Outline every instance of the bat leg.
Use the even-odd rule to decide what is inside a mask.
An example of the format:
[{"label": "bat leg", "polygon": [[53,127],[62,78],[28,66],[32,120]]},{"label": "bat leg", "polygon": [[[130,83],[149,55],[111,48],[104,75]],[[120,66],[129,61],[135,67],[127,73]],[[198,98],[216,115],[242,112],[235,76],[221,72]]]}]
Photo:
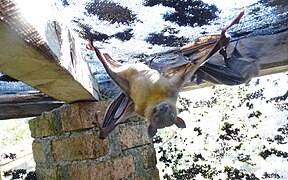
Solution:
[{"label": "bat leg", "polygon": [[129,88],[129,82],[124,78],[120,75],[121,69],[121,65],[117,64],[107,53],[103,54],[100,51],[100,50],[93,45],[93,41],[91,39],[88,44],[86,46],[87,49],[95,51],[96,54],[98,58],[104,67],[106,71],[109,75],[114,81],[121,89],[122,91],[128,95],[130,91]]},{"label": "bat leg", "polygon": [[99,137],[98,135],[99,139],[103,139],[107,138],[111,131],[115,129],[118,124],[115,124],[108,127],[104,128],[99,128],[99,132],[100,130],[99,135]]},{"label": "bat leg", "polygon": [[237,48],[238,42],[238,40],[235,44],[232,54],[234,57],[238,58],[242,58],[243,57],[241,53],[239,52]]},{"label": "bat leg", "polygon": [[228,60],[227,49],[226,48],[228,47],[223,47],[219,52],[223,57],[224,61]]}]

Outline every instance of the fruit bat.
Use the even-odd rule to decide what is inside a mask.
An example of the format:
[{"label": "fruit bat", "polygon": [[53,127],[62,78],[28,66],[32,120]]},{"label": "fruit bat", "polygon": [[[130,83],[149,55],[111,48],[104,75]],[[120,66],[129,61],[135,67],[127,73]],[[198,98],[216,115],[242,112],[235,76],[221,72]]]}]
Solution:
[{"label": "fruit bat", "polygon": [[[102,54],[93,44],[93,40],[90,40],[87,49],[94,50],[98,58],[101,62],[109,75],[121,89],[122,91],[111,103],[107,109],[102,123],[99,126],[99,138],[103,139],[107,137],[112,130],[119,124],[131,117],[137,115],[143,117],[148,120],[148,133],[149,137],[153,137],[157,133],[157,129],[165,128],[174,124],[181,129],[186,127],[185,123],[177,114],[176,102],[180,91],[198,68],[204,64],[210,57],[221,49],[229,44],[230,40],[225,34],[230,27],[239,22],[245,11],[242,11],[232,23],[222,31],[220,35],[208,36],[199,39],[193,43],[179,49],[179,54],[184,54],[190,51],[193,46],[192,51],[199,51],[201,55],[190,60],[190,62],[173,68],[169,68],[162,72],[151,68],[144,63],[140,63],[124,65],[119,65],[106,53]],[[202,47],[194,48],[198,46],[204,46]],[[206,50],[210,47],[209,51]]]}]

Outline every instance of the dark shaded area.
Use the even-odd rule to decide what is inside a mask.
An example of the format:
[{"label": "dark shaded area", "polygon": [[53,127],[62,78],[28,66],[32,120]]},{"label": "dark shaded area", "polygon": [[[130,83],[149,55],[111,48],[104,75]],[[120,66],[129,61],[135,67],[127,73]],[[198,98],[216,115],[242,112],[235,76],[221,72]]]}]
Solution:
[{"label": "dark shaded area", "polygon": [[18,80],[17,81],[14,77],[13,79],[12,77],[0,72],[0,81],[11,82],[17,82]]},{"label": "dark shaded area", "polygon": [[219,139],[226,140],[236,140],[241,141],[240,137],[238,137],[240,130],[239,128],[232,128],[234,125],[227,122],[225,122],[221,129],[221,130],[225,132],[225,134],[223,134],[219,135]]},{"label": "dark shaded area", "polygon": [[279,175],[280,174],[274,173],[269,173],[265,172],[262,177],[264,179],[279,179],[284,177]]},{"label": "dark shaded area", "polygon": [[[168,27],[164,29],[159,33],[150,33],[146,39],[145,41],[153,45],[157,44],[158,45],[163,45],[171,47],[179,47],[184,45],[188,43],[189,42],[189,38],[183,37],[185,36],[179,37],[172,34],[176,34],[180,31],[178,30],[177,32],[176,28],[175,28]],[[165,35],[165,33],[169,33],[169,36]]]},{"label": "dark shaded area", "polygon": [[255,111],[254,111],[248,115],[248,119],[249,118],[255,117],[258,118],[263,114],[259,111],[257,110]]},{"label": "dark shaded area", "polygon": [[260,0],[259,3],[261,3],[267,6],[276,7],[284,7],[286,3],[287,6],[287,0]]},{"label": "dark shaded area", "polygon": [[37,180],[36,172],[35,171],[31,171],[27,173],[27,170],[25,169],[12,169],[14,170],[5,171],[3,174],[4,177],[10,177],[12,179],[17,179],[32,180]]},{"label": "dark shaded area", "polygon": [[[3,176],[8,178],[9,176],[9,179],[21,179],[19,178],[26,180],[37,180],[36,173],[35,171],[31,171],[27,173],[27,170],[25,169],[20,168],[18,169],[13,169],[6,171],[3,172]],[[1,161],[1,158],[6,159],[8,159],[15,160],[17,156],[15,153],[8,153],[10,154],[5,154],[4,153],[3,158],[1,154],[0,159]]]},{"label": "dark shaded area", "polygon": [[285,101],[288,97],[288,91],[287,89],[286,93],[280,96],[274,97],[266,101],[267,103],[269,102],[276,101],[274,102]]},{"label": "dark shaded area", "polygon": [[203,135],[202,134],[202,129],[199,127],[195,127],[193,130],[198,133],[197,136]]},{"label": "dark shaded area", "polygon": [[70,5],[70,4],[69,0],[61,0],[63,6],[66,7]]},{"label": "dark shaded area", "polygon": [[[211,167],[211,165],[209,164],[203,164],[205,165],[194,164],[193,162],[192,166],[187,169],[183,169],[175,172],[173,173],[172,177],[176,179],[187,179],[196,178],[197,175],[200,174],[205,178],[209,179],[213,179],[213,177],[217,176],[218,173],[221,173],[215,169],[217,168]],[[164,175],[164,179],[170,179],[167,174],[166,178]]]},{"label": "dark shaded area", "polygon": [[253,160],[251,159],[250,155],[245,155],[247,154],[240,153],[239,155],[238,153],[237,159],[242,162],[246,162],[247,164],[251,164],[251,162],[249,162]]},{"label": "dark shaded area", "polygon": [[[249,28],[244,28],[240,30],[233,32],[230,33],[232,37],[247,37],[263,35],[269,35],[283,32],[288,30],[288,15],[287,13],[288,9],[288,5],[286,0],[259,0],[258,3],[253,4],[247,9],[249,10],[247,16],[249,17],[245,22],[245,24],[249,25],[247,27]],[[274,8],[271,10],[269,10],[271,13],[265,15],[261,14],[262,9],[264,8]]]},{"label": "dark shaded area", "polygon": [[254,180],[258,180],[260,179],[256,177],[255,174],[251,173],[253,174],[249,174],[239,170],[239,169],[232,167],[230,167],[226,166],[224,170],[224,171],[227,175],[227,178],[230,179],[239,179]]},{"label": "dark shaded area", "polygon": [[73,20],[73,22],[77,23],[77,24],[80,29],[81,30],[75,29],[73,30],[76,31],[81,38],[89,40],[92,39],[98,41],[104,41],[108,39],[109,37],[109,36],[103,33],[96,31],[95,32],[89,24],[86,24],[82,23],[78,20]]},{"label": "dark shaded area", "polygon": [[133,36],[133,32],[132,34],[133,29],[131,28],[127,29],[122,32],[118,32],[113,35],[109,36],[107,34],[103,33],[93,30],[91,26],[89,24],[85,24],[80,21],[82,20],[76,20],[76,19],[72,21],[75,23],[76,23],[79,29],[74,28],[74,31],[78,33],[79,37],[80,37],[87,40],[91,40],[98,41],[102,42],[114,37],[122,41],[126,41],[130,40]]},{"label": "dark shaded area", "polygon": [[15,153],[10,153],[8,154],[4,154],[4,158],[3,156],[4,159],[9,159],[13,160],[17,158],[15,157],[17,157]]},{"label": "dark shaded area", "polygon": [[263,91],[264,93],[264,88],[262,88],[252,93],[247,94],[246,97],[242,98],[239,105],[237,106],[239,107],[246,102],[246,103],[251,101],[253,99],[257,99],[261,100],[265,99],[264,95]]},{"label": "dark shaded area", "polygon": [[218,8],[214,5],[209,5],[199,0],[193,0],[189,1],[185,0],[146,0],[146,1],[143,6],[154,6],[160,4],[169,7],[174,8],[175,12],[171,13],[167,13],[163,15],[163,18],[167,21],[175,22],[177,24],[181,26],[201,26],[207,24],[211,20],[216,18],[217,17],[216,12],[219,12]]},{"label": "dark shaded area", "polygon": [[117,23],[122,24],[129,25],[137,20],[136,17],[136,15],[130,10],[126,7],[124,7],[116,3],[105,0],[95,0],[88,3],[85,8],[88,14],[91,15],[97,15],[99,19],[104,21],[108,21],[112,24]]},{"label": "dark shaded area", "polygon": [[288,138],[288,122],[287,124],[280,128],[279,127],[277,131],[280,132],[282,133],[280,134],[286,135]]},{"label": "dark shaded area", "polygon": [[269,149],[264,146],[263,147],[263,151],[260,152],[259,155],[260,156],[264,159],[265,159],[270,156],[273,155],[277,156],[278,157],[284,158],[288,160],[288,153],[280,150],[274,149],[276,148],[271,148]]},{"label": "dark shaded area", "polygon": [[111,36],[114,37],[122,41],[126,41],[130,40],[133,36],[133,32],[132,34],[133,29],[131,28],[127,29],[122,32],[119,32]]}]

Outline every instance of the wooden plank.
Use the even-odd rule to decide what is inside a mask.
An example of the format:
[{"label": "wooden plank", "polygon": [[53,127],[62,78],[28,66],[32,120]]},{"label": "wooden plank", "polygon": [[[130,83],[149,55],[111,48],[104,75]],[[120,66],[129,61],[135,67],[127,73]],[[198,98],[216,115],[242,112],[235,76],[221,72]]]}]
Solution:
[{"label": "wooden plank", "polygon": [[15,118],[19,118],[32,117],[40,115],[45,111],[50,111],[63,105],[63,102],[54,99],[42,93],[37,92],[37,93],[20,94],[14,95],[1,95],[0,98],[0,120],[5,120]]},{"label": "wooden plank", "polygon": [[65,25],[51,20],[47,20],[46,25],[42,27],[45,34],[40,35],[36,29],[24,19],[20,11],[13,1],[9,0],[2,0],[0,4],[0,70],[8,75],[29,85],[54,98],[68,103],[86,100],[99,100],[98,86],[91,72],[87,62],[82,59],[82,55],[76,39]]}]

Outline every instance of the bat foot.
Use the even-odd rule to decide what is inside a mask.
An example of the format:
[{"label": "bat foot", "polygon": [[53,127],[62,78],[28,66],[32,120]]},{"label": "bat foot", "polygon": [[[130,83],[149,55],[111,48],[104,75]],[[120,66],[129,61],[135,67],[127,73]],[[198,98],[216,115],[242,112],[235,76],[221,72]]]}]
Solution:
[{"label": "bat foot", "polygon": [[103,139],[107,138],[108,134],[107,136],[107,133],[104,132],[102,128],[99,128],[99,137],[98,135],[99,139],[105,140]]},{"label": "bat foot", "polygon": [[107,138],[112,130],[116,128],[115,127],[119,124],[115,124],[109,127],[101,128],[103,127],[99,126],[99,136],[98,134],[99,139],[103,139]]}]

